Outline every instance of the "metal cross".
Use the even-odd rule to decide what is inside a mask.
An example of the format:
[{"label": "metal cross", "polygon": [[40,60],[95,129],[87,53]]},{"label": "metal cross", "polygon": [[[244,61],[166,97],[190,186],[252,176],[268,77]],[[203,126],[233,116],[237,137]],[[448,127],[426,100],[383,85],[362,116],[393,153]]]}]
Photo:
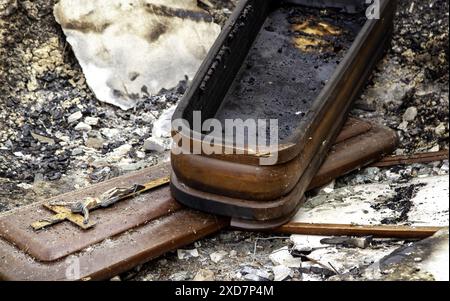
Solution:
[{"label": "metal cross", "polygon": [[[31,226],[36,231],[67,220],[84,230],[94,227],[96,223],[90,221],[84,216],[63,205],[46,203],[43,206],[56,214],[51,217],[34,222]],[[149,182],[143,185],[141,189],[132,193],[125,194],[117,196],[110,195],[112,196],[102,205],[101,200],[92,208],[87,209],[94,210],[101,208],[105,208],[117,202],[140,194],[169,183],[171,177],[164,177]],[[111,191],[118,190],[115,188],[104,193],[108,195]],[[89,198],[95,201],[95,198]]]},{"label": "metal cross", "polygon": [[93,222],[90,222],[86,224],[84,222],[84,217],[79,214],[72,213],[70,209],[66,207],[62,206],[56,206],[48,204],[44,204],[43,206],[48,209],[56,213],[56,214],[49,218],[45,219],[35,222],[31,225],[34,230],[39,230],[44,228],[67,220],[73,223],[83,229],[86,230],[93,227],[97,223]]}]

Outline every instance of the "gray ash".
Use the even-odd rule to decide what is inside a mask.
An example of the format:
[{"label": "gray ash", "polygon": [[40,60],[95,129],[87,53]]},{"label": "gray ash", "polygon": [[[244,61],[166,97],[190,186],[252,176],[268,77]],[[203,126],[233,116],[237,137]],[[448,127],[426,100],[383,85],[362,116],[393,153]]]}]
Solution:
[{"label": "gray ash", "polygon": [[[449,1],[414,1],[398,1],[398,7],[395,19],[392,47],[388,52],[383,62],[378,65],[378,71],[374,73],[373,79],[357,102],[352,114],[382,123],[398,131],[401,141],[397,154],[406,154],[449,148],[449,129],[448,125],[449,101],[448,77],[449,71],[449,52],[448,43],[449,21]],[[405,119],[403,115],[409,110],[415,110],[417,114]]]},{"label": "gray ash", "polygon": [[[80,148],[86,146],[88,137],[100,137],[105,141],[99,155],[104,155],[123,144],[127,143],[139,148],[151,132],[153,122],[164,109],[177,102],[186,89],[187,80],[182,81],[177,88],[167,91],[162,91],[159,95],[146,97],[134,110],[124,111],[98,101],[86,84],[83,73],[60,28],[53,16],[53,7],[57,0],[50,1],[19,1],[18,6],[2,18],[0,25],[0,81],[4,83],[0,88],[0,177],[22,182],[33,182],[37,178],[52,181],[57,180],[74,168],[85,169],[90,164],[78,164],[84,153]],[[74,129],[76,125],[88,117],[99,118],[98,124],[92,127],[92,131],[86,132]],[[102,137],[101,133],[106,129],[120,130],[115,137]],[[75,122],[69,123],[68,116],[79,111],[83,117]],[[51,139],[52,143],[36,140],[33,133]],[[144,159],[153,162],[149,155]],[[131,159],[136,159],[130,154]]]},{"label": "gray ash", "polygon": [[438,81],[448,84],[449,75],[448,71],[449,53],[448,46],[449,42],[448,38],[449,22],[448,16],[449,8],[449,3],[445,0],[438,0],[434,1],[399,1],[399,7],[396,18],[397,37],[392,52],[401,55],[399,58],[401,63],[406,64],[413,64],[422,67],[425,71],[426,78],[431,81]]}]

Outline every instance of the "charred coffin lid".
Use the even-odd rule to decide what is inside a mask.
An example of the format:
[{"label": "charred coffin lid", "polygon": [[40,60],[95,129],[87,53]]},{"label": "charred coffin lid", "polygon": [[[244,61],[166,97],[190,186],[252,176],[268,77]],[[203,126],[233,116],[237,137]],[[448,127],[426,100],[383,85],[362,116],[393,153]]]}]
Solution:
[{"label": "charred coffin lid", "polygon": [[[189,141],[189,151],[202,150],[211,143],[211,139],[203,142],[208,133],[197,131],[195,124],[212,118],[218,119],[223,125],[225,119],[278,119],[278,141],[258,149],[246,141],[243,148],[231,143],[213,141],[222,150],[221,154],[179,154],[179,147],[175,146],[178,151],[172,154],[172,192],[178,201],[197,209],[241,219],[260,221],[269,224],[280,223],[297,210],[307,186],[319,168],[325,155],[345,121],[351,103],[357,96],[391,39],[395,6],[395,0],[380,0],[380,18],[367,20],[364,6],[355,14],[347,14],[334,9],[326,10],[296,5],[274,0],[243,0],[239,4],[211,50],[173,116],[173,120],[186,120],[189,130],[173,127],[172,132],[175,141]],[[261,165],[261,158],[275,163],[271,165]],[[201,112],[201,121],[193,117],[196,111]],[[354,0],[346,2],[359,3]]]}]

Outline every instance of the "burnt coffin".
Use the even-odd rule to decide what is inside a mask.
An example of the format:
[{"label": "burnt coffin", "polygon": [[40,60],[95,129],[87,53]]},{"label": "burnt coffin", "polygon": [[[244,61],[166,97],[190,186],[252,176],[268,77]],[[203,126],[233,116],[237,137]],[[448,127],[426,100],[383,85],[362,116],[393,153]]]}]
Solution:
[{"label": "burnt coffin", "polygon": [[[299,208],[305,191],[318,170],[347,117],[348,110],[369,77],[373,68],[388,46],[392,35],[395,1],[381,0],[373,15],[368,15],[374,8],[355,5],[356,14],[339,8],[338,2],[326,9],[273,0],[243,0],[239,4],[211,50],[173,116],[172,134],[175,141],[171,158],[172,166],[171,192],[179,202],[196,209],[233,217],[241,227],[273,227],[283,223]],[[256,133],[251,132],[251,120],[256,124]]]}]

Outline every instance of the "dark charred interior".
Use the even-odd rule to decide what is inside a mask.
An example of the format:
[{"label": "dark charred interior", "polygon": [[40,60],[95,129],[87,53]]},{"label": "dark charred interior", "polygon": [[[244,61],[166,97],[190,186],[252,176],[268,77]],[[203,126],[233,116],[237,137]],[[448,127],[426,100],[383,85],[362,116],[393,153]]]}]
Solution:
[{"label": "dark charred interior", "polygon": [[224,119],[278,119],[279,135],[279,141],[283,141],[290,136],[330,78],[367,19],[362,11],[356,14],[347,14],[334,9],[322,9],[283,4],[271,12],[262,27],[242,66],[229,89],[215,117],[221,121],[224,126]]}]

